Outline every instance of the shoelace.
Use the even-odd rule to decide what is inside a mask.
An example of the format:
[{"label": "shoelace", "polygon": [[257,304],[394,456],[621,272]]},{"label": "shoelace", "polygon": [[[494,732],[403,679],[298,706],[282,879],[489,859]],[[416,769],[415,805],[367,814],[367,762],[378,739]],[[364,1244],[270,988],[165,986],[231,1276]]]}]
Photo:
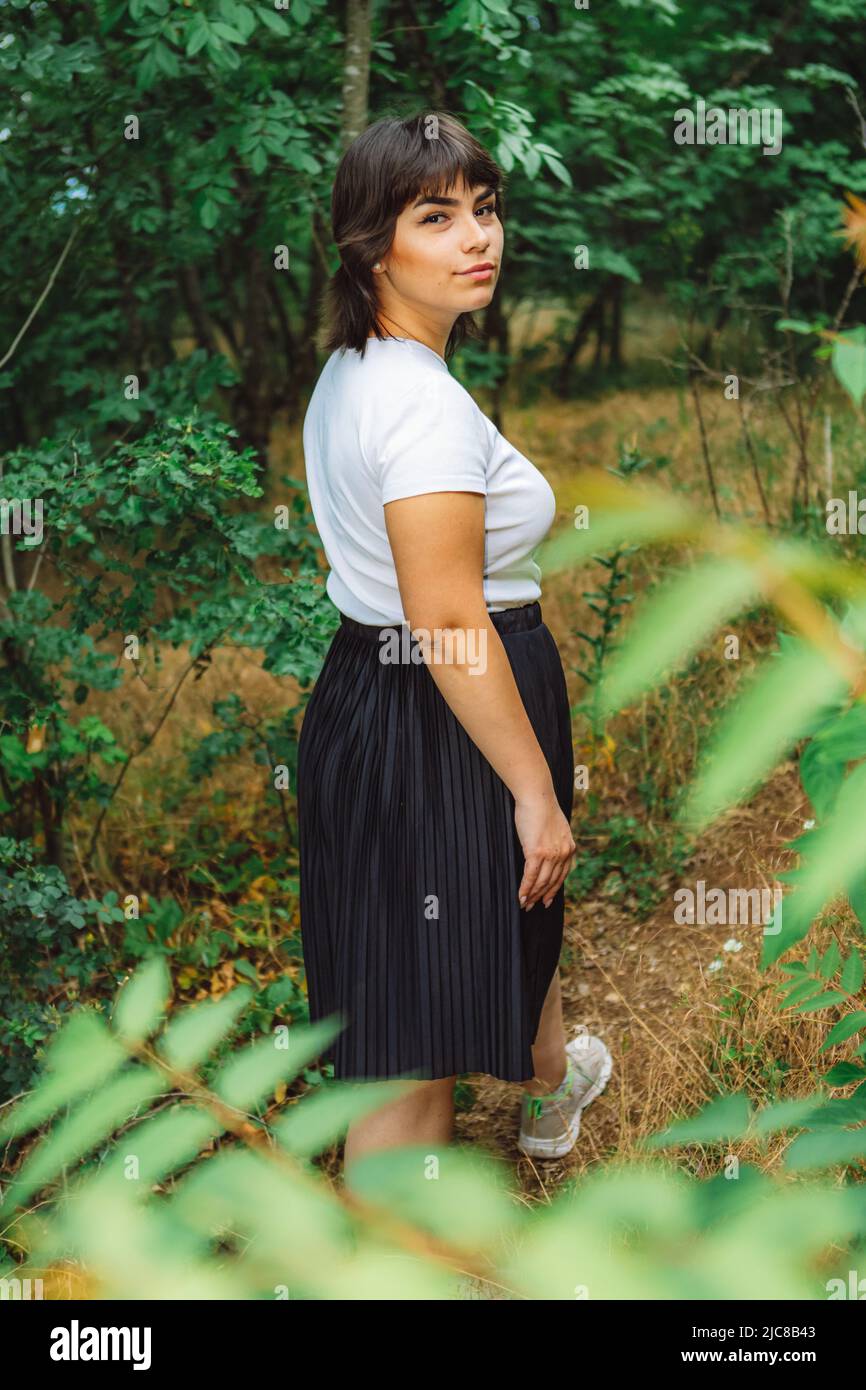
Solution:
[{"label": "shoelace", "polygon": [[563,1099],[565,1095],[569,1093],[573,1085],[574,1071],[571,1058],[567,1056],[566,1071],[565,1076],[557,1090],[544,1096],[526,1095],[528,1106],[528,1117],[533,1118],[539,1118],[543,1115],[545,1104],[549,1105]]}]

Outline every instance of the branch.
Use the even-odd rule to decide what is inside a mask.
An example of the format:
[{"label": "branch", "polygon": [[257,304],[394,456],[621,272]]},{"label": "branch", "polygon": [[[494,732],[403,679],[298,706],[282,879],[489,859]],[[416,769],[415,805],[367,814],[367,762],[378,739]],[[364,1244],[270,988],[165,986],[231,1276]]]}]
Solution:
[{"label": "branch", "polygon": [[20,330],[5,355],[0,361],[1,370],[13,355],[48,294],[53,286],[62,265],[80,229],[80,223],[76,223],[53,269],[46,285]]},{"label": "branch", "polygon": [[[175,703],[182,685],[191,671],[200,665],[204,652],[190,662],[181,674],[152,732],[143,739],[137,749],[129,755],[96,821],[84,860],[84,864],[90,864],[105,815],[121,785],[133,760],[141,755],[153,742]],[[208,645],[213,646],[227,629],[225,629]]]}]

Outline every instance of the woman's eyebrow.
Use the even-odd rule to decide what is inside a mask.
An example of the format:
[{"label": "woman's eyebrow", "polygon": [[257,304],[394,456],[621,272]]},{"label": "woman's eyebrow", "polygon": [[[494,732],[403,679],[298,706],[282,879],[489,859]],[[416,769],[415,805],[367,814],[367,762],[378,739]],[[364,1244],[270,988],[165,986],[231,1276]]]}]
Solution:
[{"label": "woman's eyebrow", "polygon": [[[428,204],[446,206],[459,206],[461,200],[456,198],[452,198],[441,196],[422,196],[413,205],[413,210]],[[491,186],[489,186],[477,195],[473,201],[477,202],[487,198],[493,194],[496,190]]]}]

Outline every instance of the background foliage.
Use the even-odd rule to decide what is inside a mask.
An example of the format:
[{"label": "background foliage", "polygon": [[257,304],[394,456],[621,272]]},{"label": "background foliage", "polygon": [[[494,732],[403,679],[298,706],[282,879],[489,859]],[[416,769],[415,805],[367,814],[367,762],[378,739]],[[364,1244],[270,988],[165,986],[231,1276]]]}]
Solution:
[{"label": "background foliage", "polygon": [[[129,1297],[452,1297],[458,1269],[516,1297],[823,1297],[860,1251],[866,1008],[863,996],[866,613],[860,533],[828,539],[825,502],[866,485],[863,463],[866,41],[856,0],[809,0],[793,5],[620,3],[583,9],[517,0],[243,3],[238,0],[8,0],[0,12],[0,215],[6,284],[0,307],[0,492],[44,502],[43,544],[0,533],[0,1085],[8,1182],[0,1222],[8,1269],[51,1271],[52,1289]],[[358,1174],[368,1207],[348,1202],[327,1169],[350,1121],[390,1092],[339,1087],[314,1064],[328,1031],[309,1029],[299,941],[295,793],[297,728],[336,622],[297,457],[299,421],[321,364],[314,342],[322,288],[337,262],[327,226],[330,182],[348,140],[379,114],[454,110],[506,171],[506,264],[498,296],[452,367],[498,423],[550,413],[537,438],[570,467],[560,495],[590,508],[590,528],[561,527],[544,554],[545,581],[574,597],[575,737],[590,777],[570,902],[599,894],[642,921],[681,878],[699,837],[724,824],[788,758],[795,761],[814,820],[791,844],[781,931],[763,934],[760,968],[791,1041],[817,1015],[804,1075],[776,1054],[759,1069],[745,1037],[751,1003],[732,985],[719,1009],[730,1025],[694,1115],[666,1094],[663,1126],[530,1211],[487,1154],[467,1149],[377,1155]],[[701,99],[709,106],[780,108],[783,150],[674,144],[674,112]],[[743,677],[721,682],[708,648],[725,622],[749,634],[758,657]],[[608,448],[578,430],[602,395],[616,393]],[[641,440],[620,425],[626,402],[647,401]],[[595,472],[569,465],[591,451]]]}]

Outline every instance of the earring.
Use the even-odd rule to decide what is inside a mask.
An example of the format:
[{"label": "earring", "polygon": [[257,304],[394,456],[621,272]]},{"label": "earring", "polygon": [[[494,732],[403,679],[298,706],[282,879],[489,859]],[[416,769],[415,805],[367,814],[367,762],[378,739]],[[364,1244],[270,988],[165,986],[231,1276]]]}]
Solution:
[{"label": "earring", "polygon": [[374,270],[380,270],[381,268],[381,263],[377,262],[373,267]]}]

